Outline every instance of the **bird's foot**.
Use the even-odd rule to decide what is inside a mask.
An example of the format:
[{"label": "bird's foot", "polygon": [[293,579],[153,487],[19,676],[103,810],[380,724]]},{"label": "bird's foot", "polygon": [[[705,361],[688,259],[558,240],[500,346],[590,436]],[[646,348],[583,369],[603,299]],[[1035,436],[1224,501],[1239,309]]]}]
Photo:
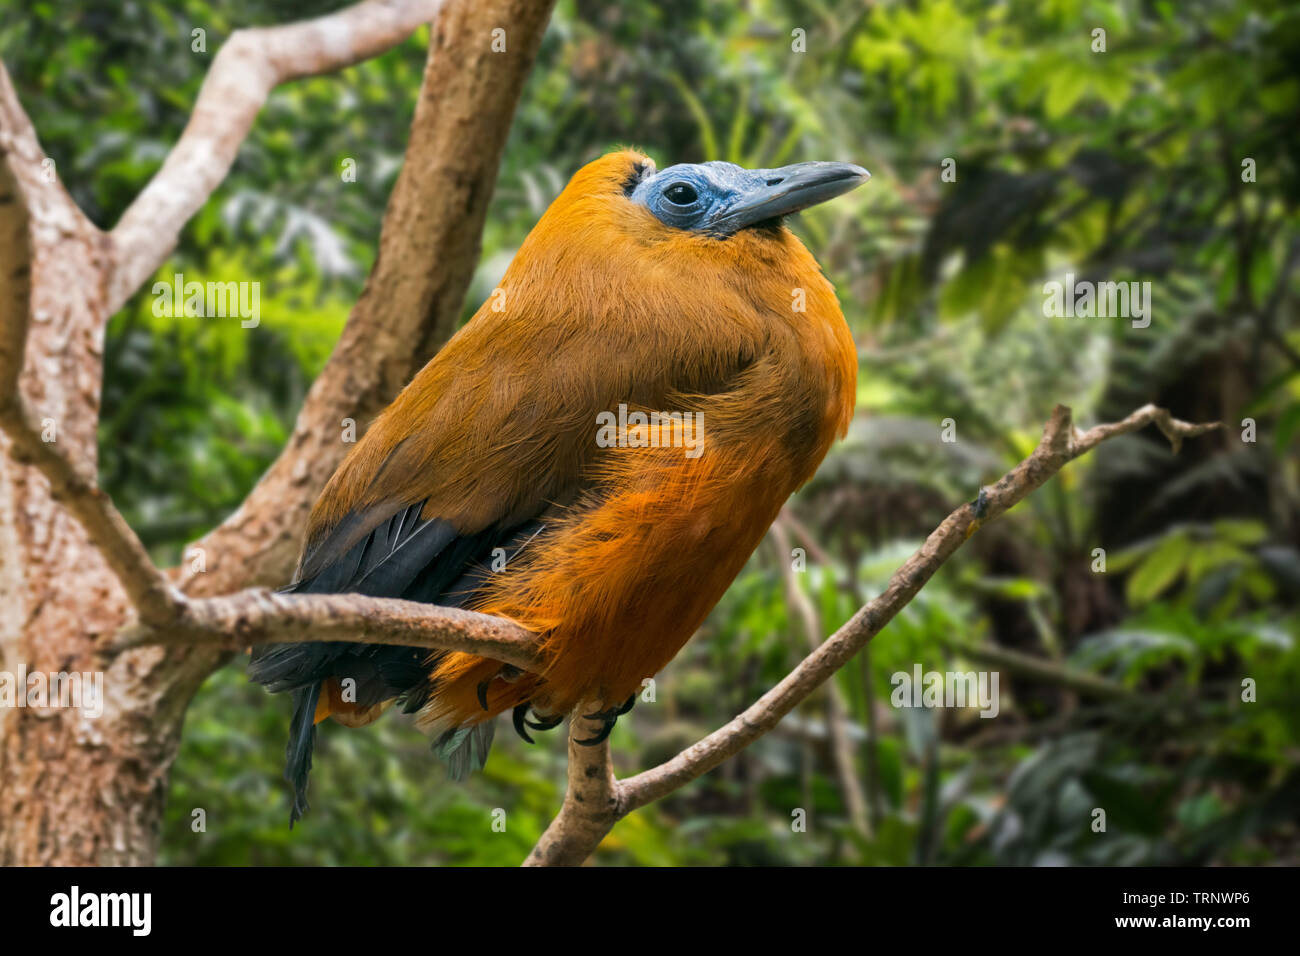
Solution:
[{"label": "bird's foot", "polygon": [[512,712],[512,718],[515,731],[528,744],[536,743],[525,728],[543,731],[553,729],[563,721],[563,715],[551,716],[542,716],[534,713],[535,720],[528,720],[528,714],[532,702],[526,702],[516,706]]},{"label": "bird's foot", "polygon": [[508,664],[503,666],[497,674],[479,683],[476,689],[478,701],[485,712],[489,710],[487,695],[489,688],[494,680],[500,679],[508,683],[515,683],[524,673],[520,668]]},{"label": "bird's foot", "polygon": [[583,715],[587,719],[602,721],[602,727],[599,733],[593,738],[575,740],[575,743],[586,746],[595,746],[607,740],[613,729],[619,717],[630,711],[634,705],[636,700],[635,693],[626,700],[620,707],[608,709],[591,714]]}]

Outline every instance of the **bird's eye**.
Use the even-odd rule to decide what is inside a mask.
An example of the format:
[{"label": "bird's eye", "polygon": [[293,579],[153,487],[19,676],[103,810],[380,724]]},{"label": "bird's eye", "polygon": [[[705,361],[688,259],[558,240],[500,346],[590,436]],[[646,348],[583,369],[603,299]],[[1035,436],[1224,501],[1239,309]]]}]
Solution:
[{"label": "bird's eye", "polygon": [[672,204],[680,206],[687,206],[697,201],[698,195],[694,187],[685,182],[678,182],[669,186],[664,192],[664,198]]}]

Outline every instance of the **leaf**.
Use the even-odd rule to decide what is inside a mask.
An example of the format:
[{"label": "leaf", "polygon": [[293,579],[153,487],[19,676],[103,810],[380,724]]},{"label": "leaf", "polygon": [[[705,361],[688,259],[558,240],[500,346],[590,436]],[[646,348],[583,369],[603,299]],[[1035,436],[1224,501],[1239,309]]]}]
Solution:
[{"label": "leaf", "polygon": [[1268,536],[1268,530],[1262,522],[1250,519],[1222,519],[1214,522],[1213,527],[1216,537],[1225,541],[1244,546],[1255,545],[1264,541]]},{"label": "leaf", "polygon": [[1187,539],[1184,533],[1175,533],[1164,539],[1142,562],[1128,580],[1126,592],[1129,603],[1134,606],[1140,606],[1154,599],[1166,590],[1180,577],[1186,566],[1188,555]]},{"label": "leaf", "polygon": [[1044,103],[1044,109],[1048,119],[1057,120],[1067,114],[1088,91],[1089,85],[1086,73],[1077,66],[1059,66],[1049,82]]},{"label": "leaf", "polygon": [[1117,111],[1127,103],[1132,87],[1132,79],[1130,74],[1121,70],[1104,70],[1093,73],[1091,86],[1093,90],[1107,105],[1113,111]]}]

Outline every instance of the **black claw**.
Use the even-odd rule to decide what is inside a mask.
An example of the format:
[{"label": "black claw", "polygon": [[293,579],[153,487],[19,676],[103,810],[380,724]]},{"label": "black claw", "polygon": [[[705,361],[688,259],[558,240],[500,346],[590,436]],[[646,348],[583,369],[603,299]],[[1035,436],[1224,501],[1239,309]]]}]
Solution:
[{"label": "black claw", "polygon": [[540,717],[534,713],[535,720],[525,720],[526,725],[534,730],[545,731],[553,729],[559,725],[564,720],[564,715],[557,715],[550,717]]},{"label": "black claw", "polygon": [[585,746],[594,746],[603,743],[610,736],[617,719],[606,719],[599,734],[593,738],[576,740],[575,743]]},{"label": "black claw", "polygon": [[636,700],[636,695],[634,694],[618,707],[613,707],[590,714],[583,715],[585,718],[595,720],[611,720],[628,713],[634,705]]},{"label": "black claw", "polygon": [[635,704],[636,698],[635,694],[630,697],[620,706],[616,708],[610,708],[591,714],[583,715],[586,719],[602,721],[603,726],[601,732],[593,738],[574,741],[585,746],[594,746],[604,742],[610,735],[619,717],[629,712]]},{"label": "black claw", "polygon": [[488,711],[487,692],[491,679],[481,682],[477,687],[477,694],[479,703],[484,711]]},{"label": "black claw", "polygon": [[515,707],[512,712],[512,718],[515,730],[523,740],[531,744],[535,742],[532,737],[528,734],[527,729],[546,731],[553,729],[563,721],[564,715],[545,717],[539,717],[535,714],[536,720],[529,720],[529,710],[532,702],[526,702]]},{"label": "black claw", "polygon": [[512,715],[514,728],[518,735],[526,742],[530,744],[535,744],[534,740],[527,732],[525,725],[527,724],[526,715],[530,704],[526,702],[516,706],[513,710]]}]

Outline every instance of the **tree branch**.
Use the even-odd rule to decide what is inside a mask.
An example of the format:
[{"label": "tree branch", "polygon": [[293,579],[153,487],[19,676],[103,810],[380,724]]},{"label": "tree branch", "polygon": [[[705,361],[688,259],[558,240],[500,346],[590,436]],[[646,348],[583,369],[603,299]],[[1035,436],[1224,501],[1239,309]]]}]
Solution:
[{"label": "tree branch", "polygon": [[[251,586],[279,584],[291,574],[311,505],[350,447],[342,439],[343,422],[351,418],[360,432],[454,331],[477,261],[483,227],[514,110],[545,31],[553,0],[477,0],[443,5],[431,27],[429,53],[403,164],[385,212],[375,265],[326,366],[312,384],[285,449],[234,514],[193,546],[208,556],[202,574],[182,566],[176,584],[191,595],[212,596]],[[510,31],[506,52],[492,52],[492,30],[506,24]]]},{"label": "tree branch", "polygon": [[620,805],[619,787],[611,764],[608,740],[594,746],[579,744],[579,739],[590,739],[602,731],[602,723],[579,715],[588,709],[581,706],[570,723],[568,742],[568,781],[565,798],[560,810],[525,861],[523,866],[579,866],[608,832],[612,823],[627,813]]},{"label": "tree branch", "polygon": [[[24,193],[7,144],[0,142],[0,262],[4,263],[0,284],[0,427],[11,440],[9,454],[18,462],[35,466],[49,482],[51,497],[60,502],[81,522],[90,538],[123,585],[142,619],[153,621],[170,619],[174,615],[176,595],[108,496],[96,486],[94,476],[82,473],[57,448],[57,430],[47,442],[41,424],[33,420],[19,389],[31,314],[31,221]],[[7,76],[0,76],[0,85],[8,86]],[[31,163],[31,157],[23,157],[19,163]]]},{"label": "tree branch", "polygon": [[40,145],[34,127],[22,106],[7,70],[0,61],[0,155],[8,161],[12,175],[37,227],[54,232],[82,232],[102,236],[62,187],[52,165],[47,169],[47,158]]},{"label": "tree branch", "polygon": [[[347,448],[341,439],[343,421],[391,398],[422,354],[449,336],[472,273],[486,207],[515,105],[543,34],[553,2],[506,0],[484,5],[457,4],[444,11],[442,0],[368,0],[328,16],[283,26],[236,31],[218,53],[185,131],[163,165],[110,234],[118,262],[108,279],[111,315],[174,248],[180,228],[221,181],[270,89],[286,80],[343,67],[389,49],[428,19],[437,18],[407,154],[422,160],[404,165],[385,217],[379,260],[326,368],[316,380],[285,452],[238,511],[205,542],[221,556],[248,554],[248,545],[232,547],[253,522],[275,536],[277,565],[295,545],[306,509]],[[141,643],[222,644],[206,637],[219,620],[241,621],[258,602],[205,605],[187,601],[158,568],[107,495],[42,437],[17,389],[30,320],[30,221],[23,190],[45,199],[52,192],[38,172],[43,154],[4,70],[0,66],[0,237],[6,261],[15,263],[0,289],[0,427],[11,437],[13,458],[36,467],[51,484],[51,494],[78,519],[125,589],[143,627],[133,635]],[[227,575],[177,576],[179,586],[211,595],[249,572],[227,561]],[[491,29],[503,22],[512,24],[510,55],[491,53]],[[407,634],[416,646],[432,632],[427,621]],[[167,640],[163,634],[169,626],[191,635],[188,642]],[[292,628],[293,613],[264,626]],[[401,632],[401,615],[384,619]],[[363,628],[377,627],[371,608]],[[479,144],[473,152],[462,149],[465,140]],[[266,607],[251,618],[262,622]]]},{"label": "tree branch", "polygon": [[410,601],[353,594],[309,595],[285,594],[263,589],[252,589],[228,596],[196,600],[180,599],[174,618],[155,625],[141,621],[122,629],[100,653],[107,658],[131,649],[152,645],[206,645],[234,651],[254,644],[335,641],[421,647],[469,653],[494,659],[532,672],[542,667],[535,652],[537,635],[507,620],[461,609],[440,607]]},{"label": "tree branch", "polygon": [[236,30],[219,49],[204,80],[189,121],[158,172],[128,208],[109,234],[116,260],[107,281],[108,316],[116,312],[164,261],[175,247],[184,225],[224,180],[259,111],[274,87],[294,79],[335,71],[381,54],[404,40],[421,25],[435,19],[443,0],[367,0],[325,16],[284,25]]},{"label": "tree branch", "polygon": [[[981,526],[1017,504],[1073,460],[1105,440],[1156,423],[1177,451],[1182,441],[1220,427],[1219,423],[1195,425],[1174,419],[1167,411],[1148,404],[1118,423],[1099,425],[1082,433],[1073,426],[1069,408],[1056,406],[1033,453],[972,502],[955,509],[893,576],[884,592],[868,603],[773,688],[731,722],[659,766],[614,784],[612,799],[603,802],[597,814],[585,803],[582,813],[561,811],[529,859],[529,863],[576,863],[586,858],[619,819],[632,811],[661,798],[711,770],[774,728],[781,719],[844,665],[903,609],[950,556]],[[575,789],[574,775],[589,772],[570,765],[570,790]]]},{"label": "tree branch", "polygon": [[[832,758],[835,765],[841,794],[854,828],[862,835],[870,838],[871,830],[865,794],[854,771],[853,750],[847,731],[849,720],[848,707],[838,685],[830,680],[827,684],[827,726]],[[785,525],[790,521],[788,509],[783,509],[769,532],[776,547],[778,562],[785,586],[787,606],[798,615],[809,649],[814,650],[819,646],[823,632],[820,614],[810,598],[800,586],[792,566],[790,542]]]}]

